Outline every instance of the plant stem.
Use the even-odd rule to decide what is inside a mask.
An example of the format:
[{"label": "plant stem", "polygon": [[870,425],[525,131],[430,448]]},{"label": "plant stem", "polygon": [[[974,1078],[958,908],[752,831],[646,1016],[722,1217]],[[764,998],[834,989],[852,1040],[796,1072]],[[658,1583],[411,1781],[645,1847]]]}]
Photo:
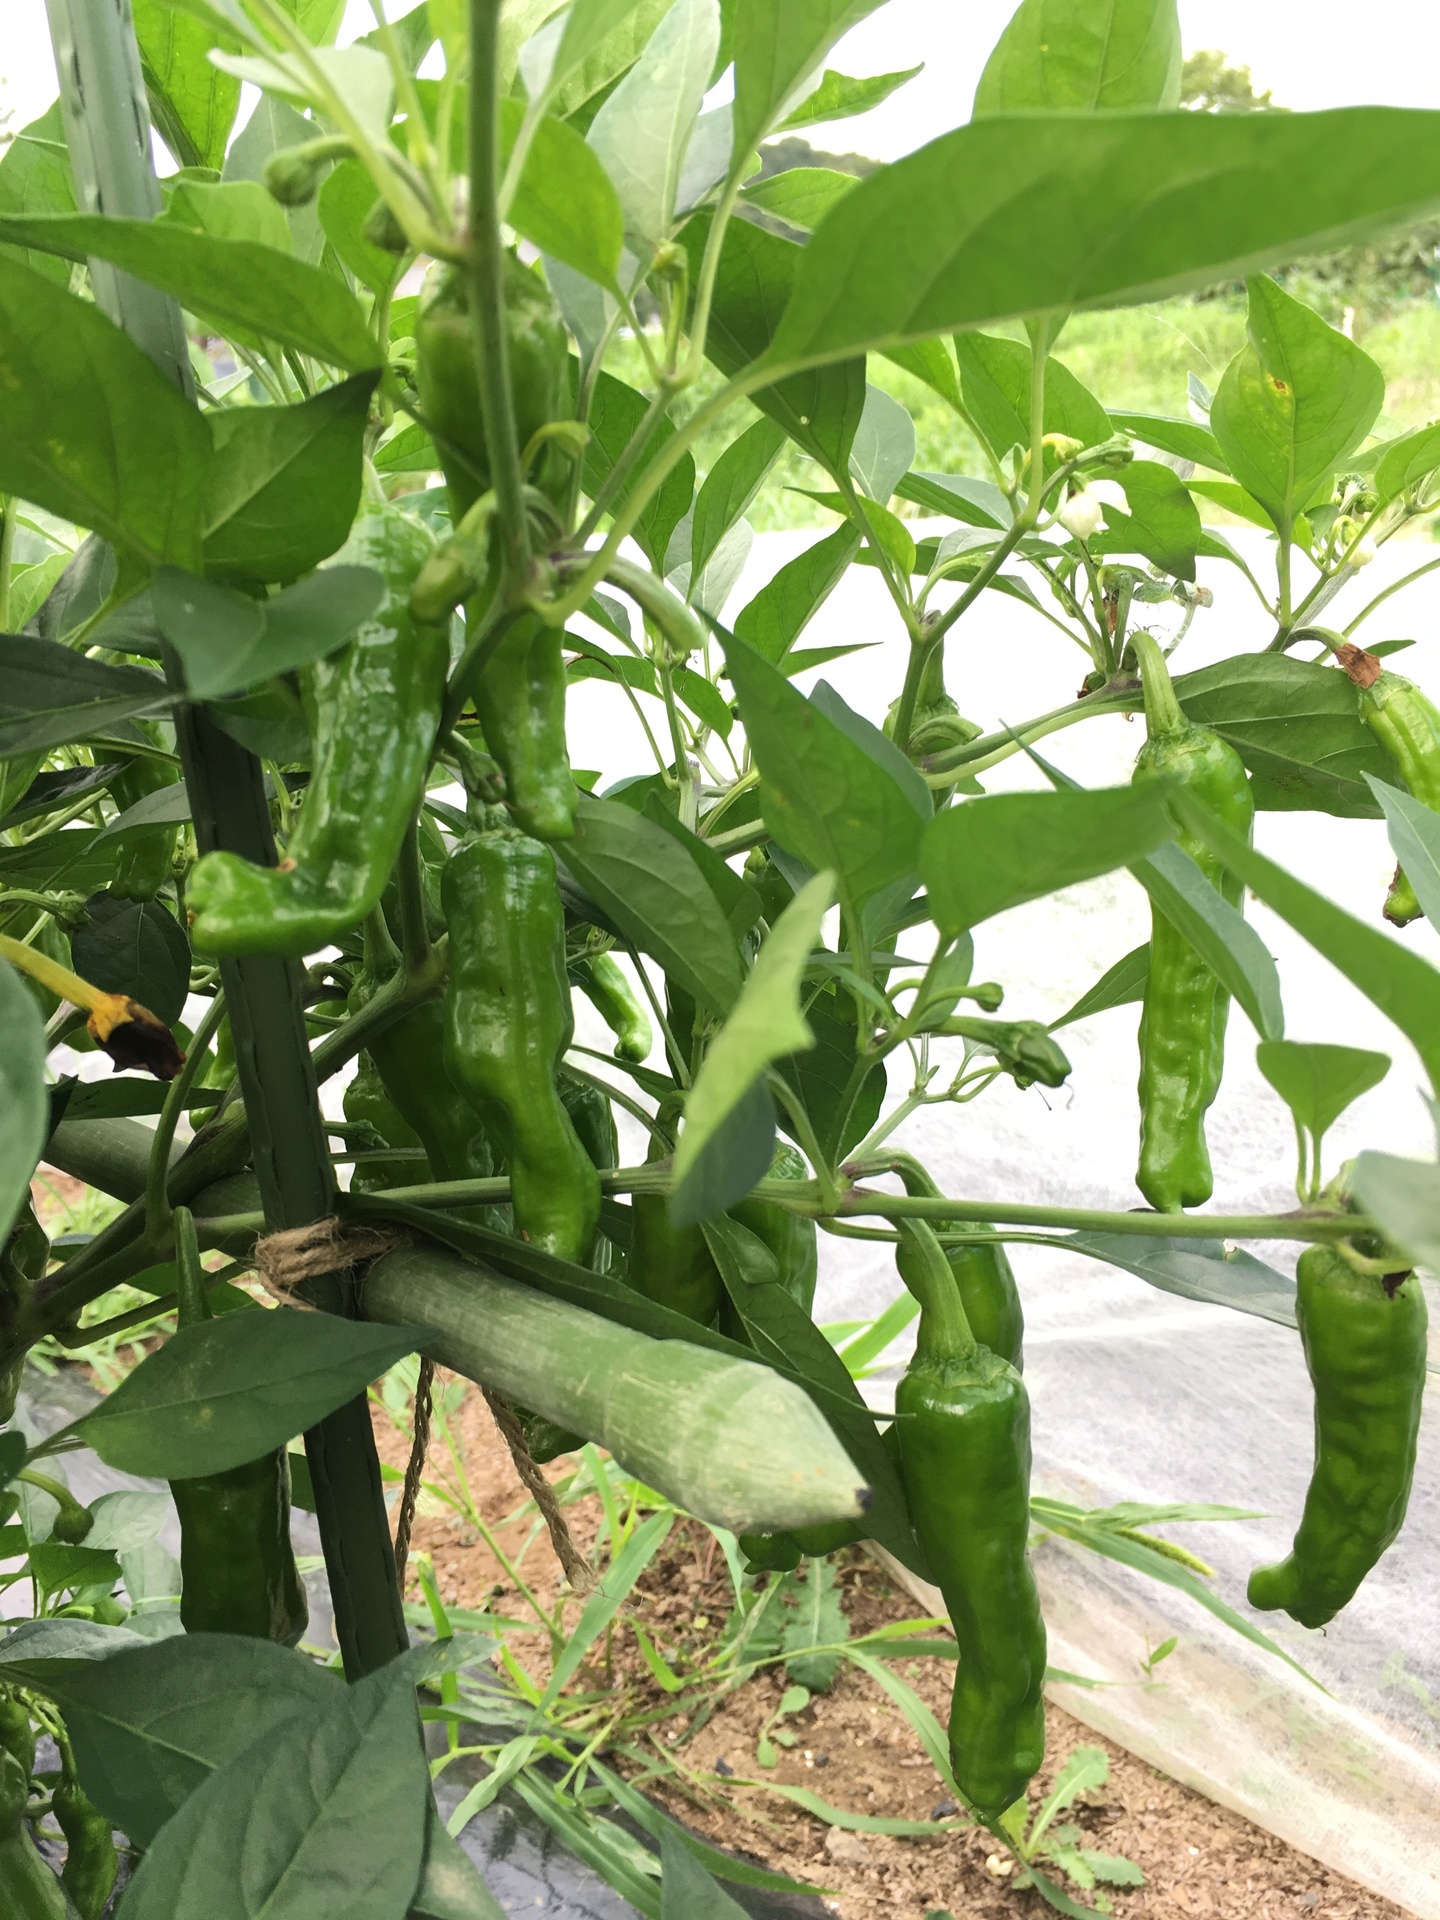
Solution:
[{"label": "plant stem", "polygon": [[901,1257],[899,1262],[902,1280],[922,1307],[916,1353],[921,1360],[936,1363],[965,1360],[975,1353],[977,1344],[964,1309],[957,1282],[932,1228],[925,1221],[903,1220],[899,1226]]},{"label": "plant stem", "polygon": [[1131,639],[1141,671],[1148,736],[1153,740],[1177,735],[1186,729],[1186,722],[1158,644],[1148,632],[1139,629]]},{"label": "plant stem", "polygon": [[1344,637],[1348,639],[1371,615],[1385,601],[1416,581],[1440,567],[1440,557],[1425,563],[1415,570],[1399,579],[1379,592],[1344,630]]},{"label": "plant stem", "polygon": [[171,1234],[171,1208],[167,1191],[170,1153],[178,1121],[210,1044],[226,1012],[223,991],[216,994],[195,1033],[182,1068],[169,1085],[153,1138],[148,1165],[145,1203],[145,1235],[153,1248],[160,1248]]}]

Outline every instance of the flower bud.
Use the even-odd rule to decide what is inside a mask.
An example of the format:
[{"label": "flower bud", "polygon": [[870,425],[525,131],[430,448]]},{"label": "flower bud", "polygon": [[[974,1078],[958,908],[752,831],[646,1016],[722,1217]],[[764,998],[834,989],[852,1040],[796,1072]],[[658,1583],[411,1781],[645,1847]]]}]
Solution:
[{"label": "flower bud", "polygon": [[1081,540],[1087,540],[1099,532],[1103,524],[1103,511],[1099,499],[1090,491],[1082,491],[1069,498],[1057,515],[1058,522],[1072,535]]}]

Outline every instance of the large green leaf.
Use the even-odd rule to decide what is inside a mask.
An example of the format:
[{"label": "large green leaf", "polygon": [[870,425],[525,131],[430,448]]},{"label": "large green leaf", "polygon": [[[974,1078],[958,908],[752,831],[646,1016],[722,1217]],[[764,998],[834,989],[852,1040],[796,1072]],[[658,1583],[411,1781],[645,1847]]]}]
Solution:
[{"label": "large green leaf", "polygon": [[265,1733],[200,1785],[154,1840],[125,1895],[127,1920],[320,1920],[393,1920],[407,1909],[423,1864],[429,1781],[418,1729],[411,1664],[403,1658],[335,1693],[323,1711],[295,1715]]},{"label": "large green leaf", "polygon": [[773,665],[779,666],[807,625],[839,583],[860,549],[863,539],[858,529],[848,522],[785,564],[735,618],[734,633]]},{"label": "large green leaf", "polygon": [[[1030,409],[1032,355],[1027,343],[977,333],[960,335],[955,342],[966,408],[998,460],[1016,445],[1028,450],[1031,442]],[[1047,360],[1043,431],[1075,438],[1085,446],[1096,445],[1112,437],[1112,422],[1102,405],[1065,366],[1052,357]]]},{"label": "large green leaf", "polygon": [[749,746],[761,773],[764,819],[775,840],[814,870],[833,870],[842,900],[852,913],[875,894],[915,873],[926,816],[892,769],[792,686],[785,676],[740,640],[731,640],[726,649],[728,673],[737,694]]},{"label": "large green leaf", "polygon": [[73,260],[101,258],[174,296],[196,315],[243,342],[270,340],[353,372],[380,366],[383,358],[357,301],[341,280],[278,249],[245,240],[219,238],[177,224],[76,214],[26,219],[0,216],[0,240],[43,248]]},{"label": "large green leaf", "polygon": [[1355,691],[1344,672],[1279,653],[1241,654],[1176,679],[1176,692],[1188,719],[1217,733],[1237,749],[1251,774],[1255,804],[1262,810],[1314,809],[1345,817],[1376,818],[1380,810],[1366,783],[1367,776],[1386,777],[1394,772],[1382,747],[1360,718]]},{"label": "large green leaf", "polygon": [[716,1014],[725,1015],[736,1002],[746,975],[727,915],[690,854],[666,829],[627,806],[586,796],[577,811],[575,837],[556,848],[561,862],[620,930],[661,964],[666,974]]},{"label": "large green leaf", "polygon": [[386,585],[372,568],[338,564],[308,576],[267,601],[258,602],[235,590],[168,567],[156,573],[151,592],[156,623],[182,660],[188,691],[198,700],[218,700],[335,653],[376,609]]},{"label": "large green leaf", "polygon": [[180,1479],[221,1472],[254,1459],[313,1426],[360,1391],[424,1338],[420,1330],[368,1325],[329,1315],[282,1309],[266,1313],[236,1313],[182,1329],[142,1362],[100,1405],[72,1427],[111,1466],[146,1477]]},{"label": "large green leaf", "polygon": [[1380,368],[1362,350],[1263,274],[1250,279],[1248,343],[1231,362],[1214,397],[1209,423],[1233,476],[1287,533],[1318,487],[1365,438],[1384,404],[1385,382]]},{"label": "large green leaf", "polygon": [[169,706],[173,696],[155,674],[131,667],[113,666],[77,653],[59,643],[30,636],[0,635],[0,761],[82,739],[135,716]]},{"label": "large green leaf", "polygon": [[1440,1092],[1440,975],[1426,960],[1341,909],[1244,842],[1192,796],[1181,789],[1171,795],[1170,804],[1186,825],[1247,887],[1291,925],[1388,1016],[1415,1047],[1435,1089]]},{"label": "large green leaf", "polygon": [[736,0],[733,15],[732,40],[735,64],[733,164],[745,158],[821,70],[825,56],[843,34],[878,7],[882,0],[745,0]]},{"label": "large green leaf", "polygon": [[717,0],[677,0],[655,30],[638,61],[597,112],[586,137],[617,191],[629,235],[653,248],[670,238],[682,171],[703,98],[709,86],[719,45],[720,17]]},{"label": "large green leaf", "polygon": [[1127,499],[1128,514],[1104,503],[1106,529],[1089,543],[1092,552],[1136,555],[1178,579],[1194,581],[1196,555],[1203,538],[1202,522],[1190,493],[1173,470],[1159,462],[1136,460],[1116,477]]},{"label": "large green leaf", "polygon": [[375,375],[357,375],[291,407],[231,407],[207,414],[214,442],[204,533],[204,569],[212,578],[270,583],[293,580],[310,571],[343,545],[359,503],[365,436]]},{"label": "large green leaf", "polygon": [[104,991],[132,996],[168,1025],[180,1020],[188,993],[191,957],[188,935],[170,910],[157,900],[124,900],[104,891],[87,900],[88,922],[71,936],[71,953],[76,972]]},{"label": "large green leaf", "polygon": [[228,37],[219,40],[203,22],[158,0],[133,0],[132,12],[150,109],[155,125],[181,167],[221,169],[240,100],[240,82],[213,65],[208,57],[211,46],[218,44],[226,51],[238,52],[238,42]]},{"label": "large green leaf", "polygon": [[[43,115],[16,133],[0,158],[0,214],[40,215],[73,212],[75,207],[61,103],[57,99]],[[70,279],[69,265],[46,253],[35,250],[0,248],[0,259],[18,259],[34,271],[67,287]]]},{"label": "large green leaf", "polygon": [[778,373],[799,363],[828,361],[938,333],[1049,311],[1157,299],[1417,218],[1440,201],[1440,113],[1388,108],[1354,108],[1314,114],[1072,116],[979,121],[943,136],[866,180],[828,215],[808,247],[768,360]]},{"label": "large green leaf", "polygon": [[143,352],[92,305],[17,262],[7,261],[0,279],[0,491],[13,493],[91,530],[148,564],[166,560],[185,565],[196,555],[211,450],[208,431],[198,411],[187,404]]},{"label": "large green leaf", "polygon": [[1096,791],[1028,792],[979,797],[942,811],[926,831],[919,861],[933,918],[943,932],[954,935],[1008,909],[1132,863],[1172,837],[1160,782],[1140,786]]},{"label": "large green leaf", "polygon": [[8,962],[0,962],[0,1236],[7,1236],[26,1193],[48,1131],[48,1092],[44,1077],[46,1043],[37,1003]]},{"label": "large green leaf", "polygon": [[1039,110],[1109,110],[1151,107],[1171,109],[1179,105],[1182,58],[1181,35],[1176,0],[1023,0],[983,71],[975,97],[974,118]]},{"label": "large green leaf", "polygon": [[[574,128],[548,114],[539,120],[507,219],[517,231],[548,255],[602,286],[616,287],[624,238],[624,216],[618,195],[596,152]],[[502,153],[507,157],[525,116],[519,101],[503,102]]]}]

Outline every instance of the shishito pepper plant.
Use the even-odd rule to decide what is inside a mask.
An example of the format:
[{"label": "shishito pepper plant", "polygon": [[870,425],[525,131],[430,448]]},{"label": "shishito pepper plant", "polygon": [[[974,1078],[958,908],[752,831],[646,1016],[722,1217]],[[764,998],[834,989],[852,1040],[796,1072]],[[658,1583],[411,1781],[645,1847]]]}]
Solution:
[{"label": "shishito pepper plant", "polygon": [[[971,121],[863,181],[815,167],[762,177],[757,156],[784,130],[864,112],[907,77],[852,80],[825,62],[876,0],[578,0],[557,7],[432,0],[336,49],[337,0],[133,0],[51,0],[64,99],[0,160],[0,946],[2,1377],[12,1404],[25,1354],[123,1281],[153,1298],[108,1324],[144,1325],[178,1302],[178,1328],[94,1413],[42,1447],[0,1434],[8,1494],[49,1486],[55,1522],[28,1496],[20,1526],[38,1617],[7,1642],[0,1888],[29,1912],[98,1914],[110,1890],[109,1823],[146,1849],[125,1919],[259,1912],[423,1917],[495,1911],[429,1809],[413,1688],[486,1644],[409,1652],[364,1385],[416,1347],[482,1382],[514,1442],[544,1460],[593,1440],[666,1498],[736,1535],[757,1570],[870,1537],[941,1587],[957,1636],[949,1785],[997,1832],[1016,1831],[1043,1748],[1044,1629],[1027,1554],[1030,1456],[1021,1306],[1004,1243],[1063,1244],[1155,1278],[1214,1259],[1227,1305],[1248,1272],[1272,1305],[1290,1283],[1226,1240],[1302,1247],[1295,1317],[1316,1388],[1316,1472],[1290,1558],[1253,1576],[1251,1602],[1318,1625],[1346,1604],[1404,1519],[1424,1373],[1424,1297],[1410,1269],[1440,1255],[1436,1169],[1368,1154],[1324,1183],[1323,1134],[1390,1063],[1316,1036],[1287,1040],[1277,969],[1242,913],[1247,888],[1292,924],[1395,1021],[1440,1092],[1440,976],[1380,924],[1440,916],[1440,718],[1360,628],[1326,625],[1335,596],[1438,497],[1440,429],[1385,436],[1380,369],[1267,275],[1289,257],[1419,216],[1440,204],[1440,114],[1382,109],[1223,118],[1179,113],[1175,0],[1024,0],[984,72]],[[940,1191],[905,1135],[919,1108],[1070,1077],[1057,1029],[1140,1003],[1135,1169],[1117,1166],[1115,1212]],[[1202,421],[1102,406],[1060,359],[1069,315],[1247,276],[1250,326]],[[1153,933],[1051,1027],[1001,1014],[1004,986],[972,980],[973,930],[1009,908],[1123,867],[1150,895]],[[1221,1082],[1236,1000],[1297,1123],[1299,1208],[1253,1219],[1214,1214],[1205,1118]],[[179,1637],[143,1639],[106,1533],[43,1464],[78,1442],[177,1490],[184,1582]],[[828,1235],[893,1244],[897,1293],[919,1325],[892,1421],[876,1421],[812,1315]],[[1081,695],[1033,719],[971,720],[964,669],[1000,593],[1080,648]],[[1333,905],[1254,848],[1253,818],[1279,808],[1385,820],[1401,868],[1389,900]],[[885,704],[866,717],[807,672],[806,626],[858,565],[878,572],[891,603]],[[838,522],[740,607],[731,598],[749,509],[785,450]],[[566,708],[585,678],[615,683],[642,715],[654,760],[597,797],[570,770]],[[1199,559],[1238,568],[1274,625],[1263,649],[1183,672]],[[311,1664],[286,1523],[301,1432],[348,1687]],[[888,361],[930,386],[980,447],[984,476],[916,473],[909,422],[878,385]],[[1145,715],[1133,784],[1083,791],[1036,743],[1114,713]],[[41,1153],[124,1203],[96,1237],[52,1252],[23,1196]],[[54,1808],[75,1850],[62,1894],[29,1840],[35,1717],[64,1737]],[[81,1085],[44,1067],[56,1043],[104,1046],[122,1075]],[[1264,565],[1200,522],[1209,499],[1266,530]],[[988,793],[987,776],[1023,751],[1046,773],[1041,791]],[[615,1033],[613,1058],[574,1044],[577,991]],[[184,1766],[158,1761],[150,1704],[184,1724]],[[649,1136],[642,1165],[618,1166],[617,1108]],[[228,1279],[257,1267],[283,1306],[261,1313]],[[323,1119],[316,1090],[349,1069],[341,1120]],[[145,104],[179,170],[155,182]],[[614,1607],[638,1564],[627,1548],[595,1606]],[[959,524],[924,533],[896,502]],[[236,135],[241,82],[263,98]]]}]

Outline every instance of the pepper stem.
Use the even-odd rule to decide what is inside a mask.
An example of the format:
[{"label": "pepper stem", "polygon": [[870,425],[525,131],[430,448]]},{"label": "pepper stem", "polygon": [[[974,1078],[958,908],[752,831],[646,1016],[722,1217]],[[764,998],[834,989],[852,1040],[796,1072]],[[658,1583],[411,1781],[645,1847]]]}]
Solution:
[{"label": "pepper stem", "polygon": [[1148,737],[1153,740],[1182,732],[1188,724],[1178,702],[1163,654],[1153,636],[1139,629],[1129,638],[1139,663],[1143,687]]},{"label": "pepper stem", "polygon": [[917,1359],[927,1362],[964,1361],[974,1354],[978,1345],[962,1304],[958,1284],[933,1229],[926,1222],[906,1219],[898,1222],[899,1236],[898,1270],[906,1286],[920,1304],[921,1314],[917,1336]]},{"label": "pepper stem", "polygon": [[213,1318],[206,1294],[203,1269],[193,1215],[187,1207],[177,1206],[173,1213],[178,1304],[178,1326],[184,1328]]}]

